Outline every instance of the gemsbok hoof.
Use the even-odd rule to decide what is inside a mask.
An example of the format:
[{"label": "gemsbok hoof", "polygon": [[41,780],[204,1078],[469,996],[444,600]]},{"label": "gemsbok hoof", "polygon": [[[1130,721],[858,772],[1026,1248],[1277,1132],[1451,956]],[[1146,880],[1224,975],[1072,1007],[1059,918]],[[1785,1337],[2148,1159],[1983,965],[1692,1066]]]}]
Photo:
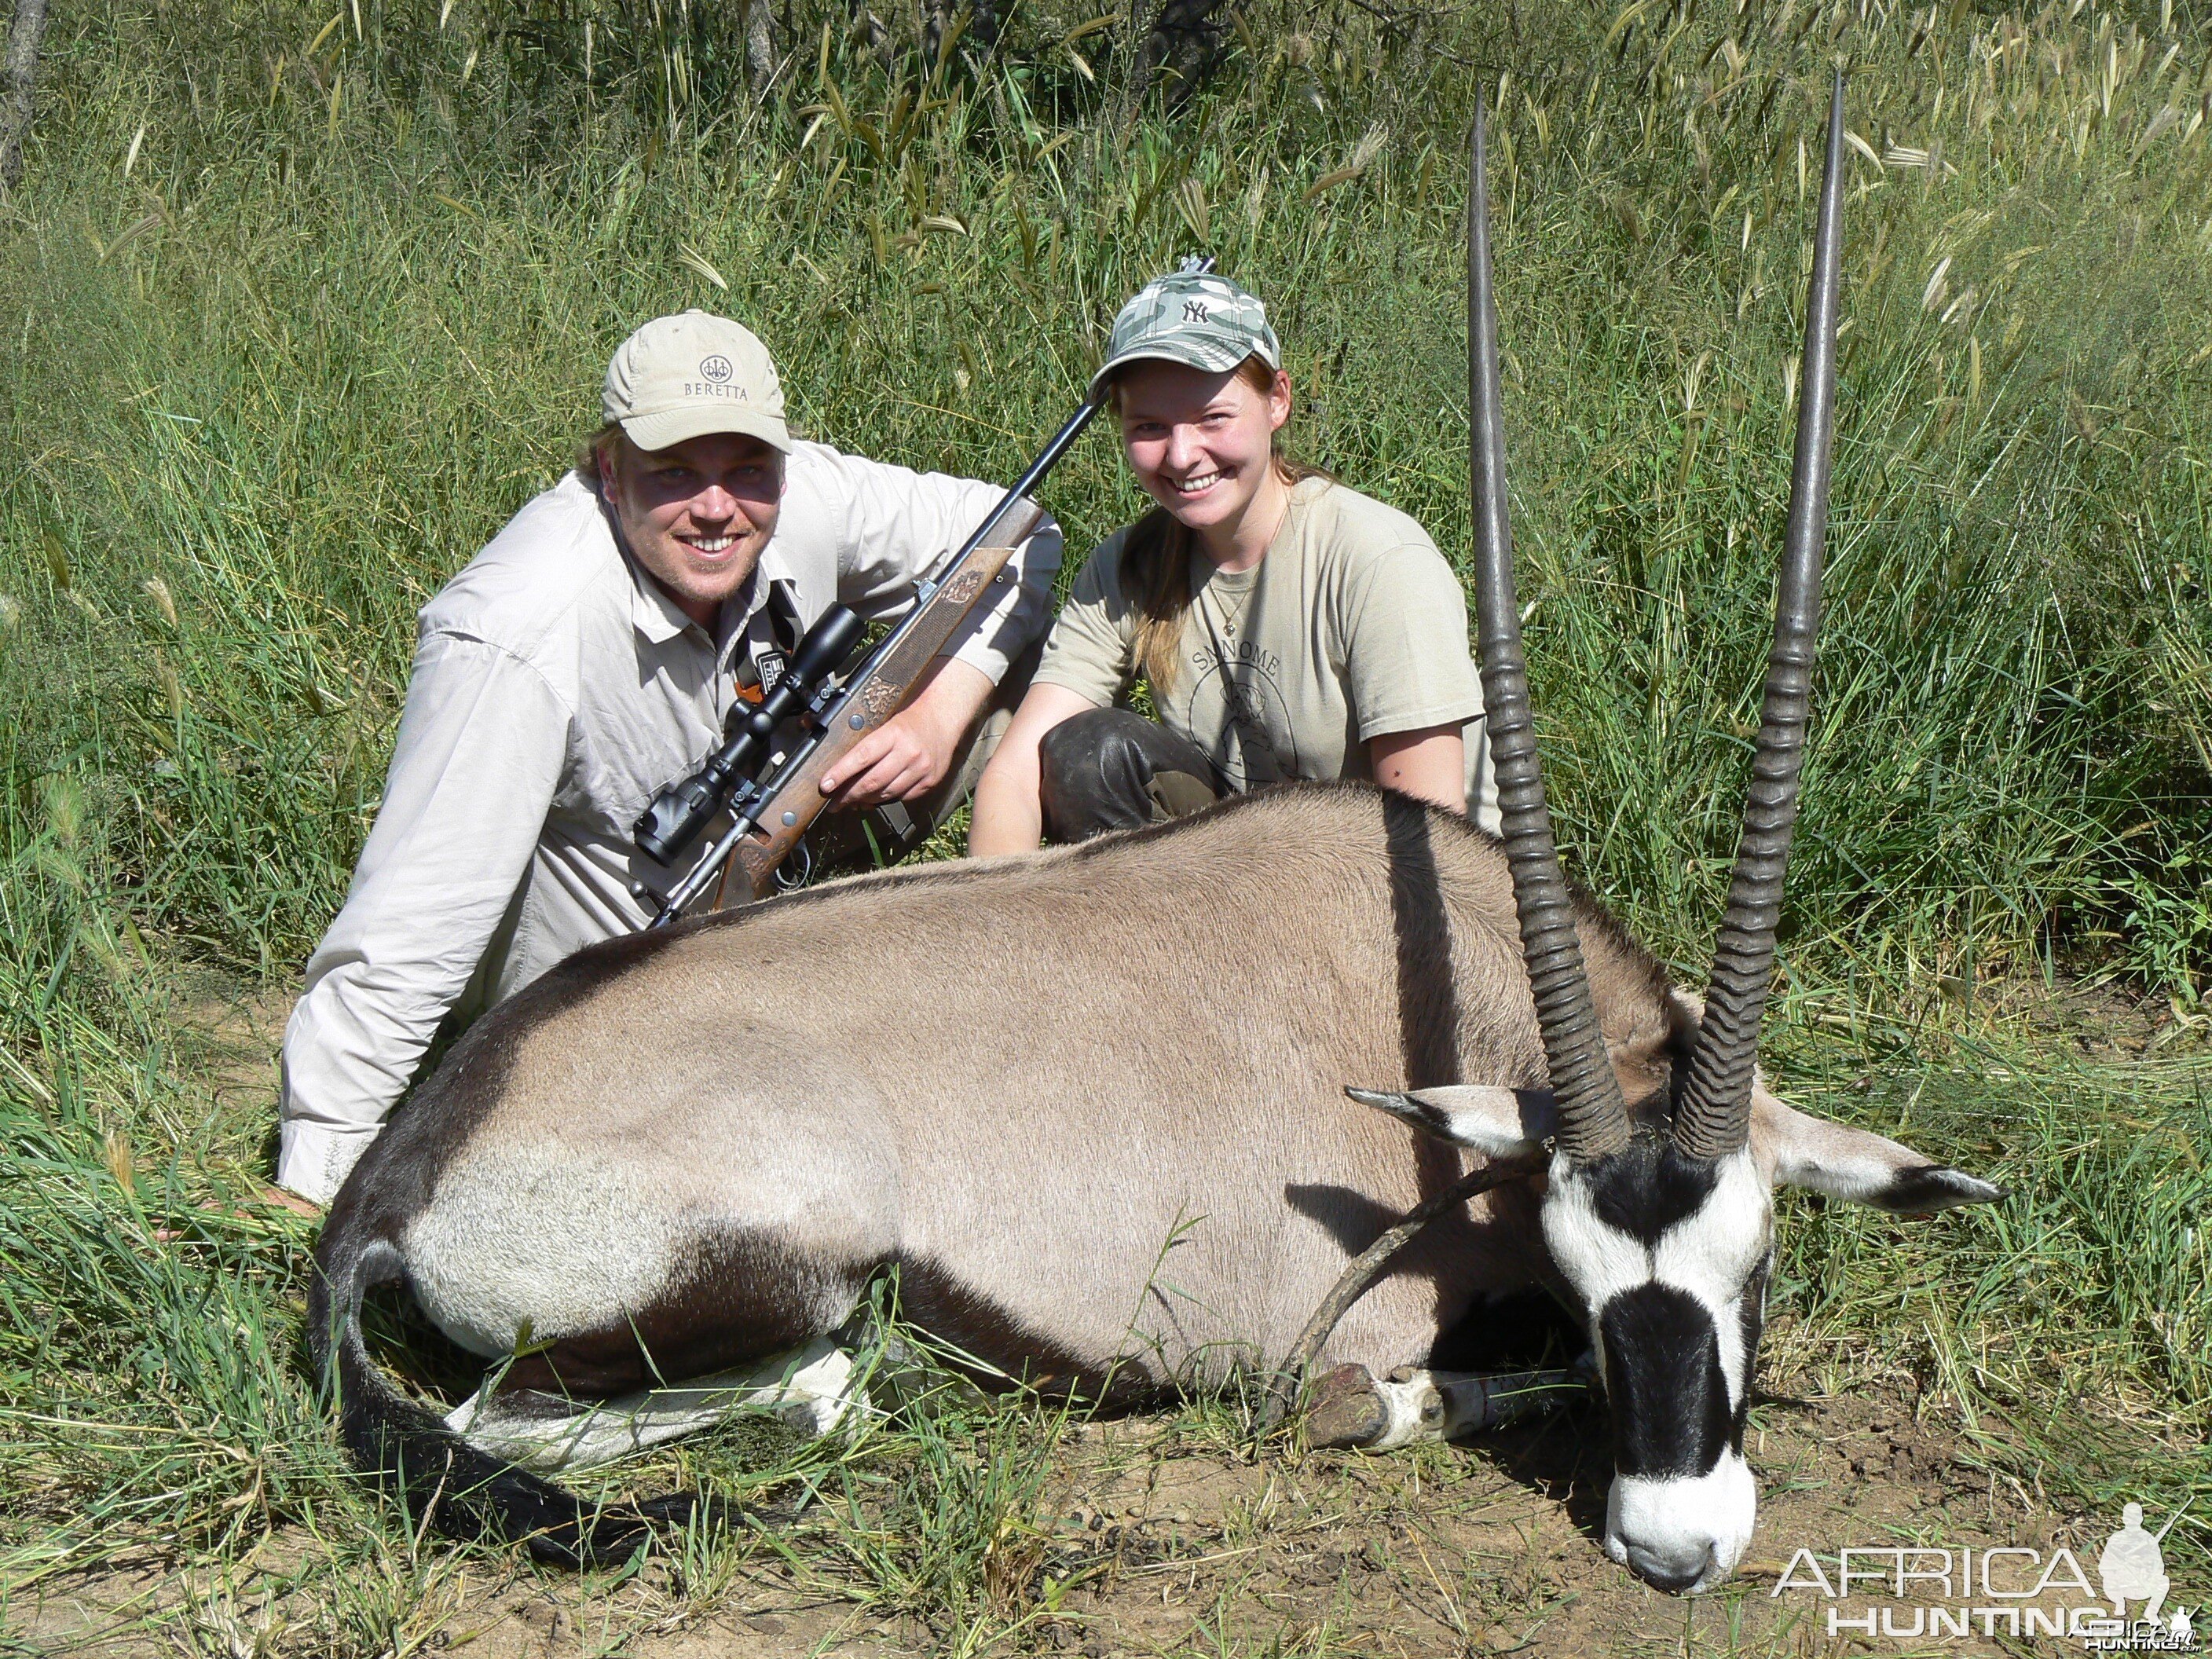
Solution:
[{"label": "gemsbok hoof", "polygon": [[1309,1443],[1317,1449],[1393,1449],[1418,1441],[1442,1439],[1446,1425],[1447,1404],[1429,1373],[1404,1368],[1379,1382],[1363,1366],[1346,1364],[1324,1375],[1315,1386],[1314,1403],[1307,1417]]},{"label": "gemsbok hoof", "polygon": [[1305,1421],[1309,1444],[1315,1449],[1366,1449],[1377,1443],[1389,1426],[1389,1413],[1373,1376],[1364,1365],[1350,1364],[1336,1366],[1314,1383]]}]

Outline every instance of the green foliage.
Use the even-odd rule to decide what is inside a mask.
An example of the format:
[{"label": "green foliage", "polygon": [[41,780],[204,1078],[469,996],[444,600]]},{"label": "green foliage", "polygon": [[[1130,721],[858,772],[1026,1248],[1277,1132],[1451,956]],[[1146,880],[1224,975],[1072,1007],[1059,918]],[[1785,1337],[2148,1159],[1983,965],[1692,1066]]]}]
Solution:
[{"label": "green foliage", "polygon": [[1906,1359],[1960,1406],[1960,1421],[1992,1468],[2037,1479],[2061,1470],[2072,1499],[2100,1515],[2131,1500],[2175,1507],[2212,1493],[2212,1466],[2198,1455],[2201,1415],[2212,1400],[2205,1226],[2212,1181],[2200,1154],[2212,1125],[2203,1063],[2143,1060],[2124,1069],[1967,1037],[1951,1066],[1930,1070],[1896,1058],[1850,1078],[1831,1062],[1797,1081],[1807,1109],[1899,1135],[2007,1187],[2003,1203],[1905,1226],[1861,1207],[1794,1199],[1777,1205],[1781,1251],[1774,1293],[1793,1315],[1765,1354],[1774,1374],[1801,1365],[1841,1388],[1853,1353],[1874,1346]]},{"label": "green foliage", "polygon": [[[884,459],[1006,477],[1073,405],[1120,299],[1198,245],[1270,300],[1299,393],[1298,452],[1419,517],[1455,559],[1465,545],[1461,125],[1479,78],[1498,107],[1495,208],[1516,520],[1549,784],[1570,856],[1639,932],[1695,976],[1726,886],[1786,489],[1814,141],[1831,61],[1849,65],[1854,149],[1828,622],[1785,957],[1798,1067],[1832,1080],[1877,1053],[1889,1084],[1828,1107],[1884,1127],[1936,1109],[1928,1147],[1993,1164],[2026,1197],[1901,1252],[1882,1222],[1799,1214],[1782,1299],[1820,1340],[1905,1358],[1964,1411],[2021,1425],[2056,1490],[2204,1491],[2203,1461],[2082,1441],[2075,1395],[2121,1401],[2200,1445],[2206,1424],[2202,1073],[2058,1073],[1946,1046],[1961,986],[2059,969],[2120,976],[2195,1008],[2212,969],[2205,781],[2212,772],[2209,54],[2203,29],[2171,9],[1769,3],[1522,7],[1379,21],[1376,8],[1249,6],[1217,82],[1174,114],[1124,106],[1127,41],[1078,10],[1022,9],[1000,40],[926,52],[915,21],[879,41],[805,12],[767,102],[748,99],[734,7],[232,4],[82,3],[57,21],[25,185],[0,212],[0,1547],[16,1585],[148,1537],[228,1564],[276,1525],[310,1528],[331,1612],[316,1651],[379,1651],[424,1638],[445,1570],[345,1478],[295,1354],[304,1235],[196,1209],[246,1184],[268,1103],[217,1111],[172,981],[189,964],[283,986],[334,910],[375,805],[409,668],[411,613],[567,461],[613,343],[645,317],[696,303],[744,317],[772,343],[805,432]],[[972,1637],[1024,1616],[1044,1455],[1000,1414],[864,1465],[810,1560],[857,1596]],[[1079,550],[1138,506],[1109,441],[1094,436],[1054,476],[1049,501]],[[684,1568],[695,1588],[729,1570],[712,1549]]]}]

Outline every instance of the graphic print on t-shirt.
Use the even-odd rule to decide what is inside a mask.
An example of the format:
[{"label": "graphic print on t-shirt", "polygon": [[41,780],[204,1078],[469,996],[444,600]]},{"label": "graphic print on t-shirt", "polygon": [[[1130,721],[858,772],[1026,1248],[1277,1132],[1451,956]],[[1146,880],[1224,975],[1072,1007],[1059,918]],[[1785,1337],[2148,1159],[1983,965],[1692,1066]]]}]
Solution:
[{"label": "graphic print on t-shirt", "polygon": [[[1280,682],[1281,662],[1278,653],[1244,639],[1225,655],[1212,644],[1199,644],[1189,657],[1196,673],[1184,704],[1189,711],[1218,696],[1227,714],[1221,736],[1234,752],[1218,758],[1236,785],[1247,790],[1301,777],[1288,702]],[[1291,746],[1287,756],[1279,750],[1272,732],[1281,732]],[[1188,726],[1200,725],[1186,716]]]}]

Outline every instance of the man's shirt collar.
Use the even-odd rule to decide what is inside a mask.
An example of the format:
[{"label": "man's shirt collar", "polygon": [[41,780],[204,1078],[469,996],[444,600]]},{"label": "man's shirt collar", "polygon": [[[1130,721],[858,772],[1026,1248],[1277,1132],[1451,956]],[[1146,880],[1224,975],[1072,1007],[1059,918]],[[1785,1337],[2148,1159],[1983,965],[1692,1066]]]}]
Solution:
[{"label": "man's shirt collar", "polygon": [[636,629],[649,643],[663,645],[697,627],[676,602],[624,548],[623,556],[632,580],[632,620]]}]

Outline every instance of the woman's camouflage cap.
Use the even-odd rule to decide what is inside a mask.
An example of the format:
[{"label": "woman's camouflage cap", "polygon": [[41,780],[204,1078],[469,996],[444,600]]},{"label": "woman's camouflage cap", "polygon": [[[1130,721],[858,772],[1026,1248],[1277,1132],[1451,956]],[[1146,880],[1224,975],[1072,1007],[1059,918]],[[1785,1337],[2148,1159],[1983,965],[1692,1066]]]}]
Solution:
[{"label": "woman's camouflage cap", "polygon": [[1249,356],[1257,355],[1271,368],[1280,368],[1280,348],[1261,300],[1220,275],[1177,272],[1154,279],[1126,304],[1116,317],[1109,336],[1106,361],[1091,381],[1091,396],[1099,397],[1109,376],[1127,363],[1145,359],[1167,360],[1214,373],[1232,369]]}]

